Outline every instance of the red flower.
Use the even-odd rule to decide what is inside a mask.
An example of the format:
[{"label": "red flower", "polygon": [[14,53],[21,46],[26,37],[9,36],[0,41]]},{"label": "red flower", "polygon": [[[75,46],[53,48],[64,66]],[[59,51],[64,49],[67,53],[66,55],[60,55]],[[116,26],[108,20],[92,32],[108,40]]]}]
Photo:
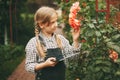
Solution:
[{"label": "red flower", "polygon": [[114,63],[118,58],[118,53],[113,50],[110,50],[109,52],[110,54],[109,56],[112,60],[113,58]]},{"label": "red flower", "polygon": [[76,17],[77,13],[80,9],[79,4],[79,2],[75,2],[75,4],[74,2],[70,9],[69,19],[69,23],[70,25],[73,29],[77,29],[81,26],[80,21],[81,20],[77,20]]},{"label": "red flower", "polygon": [[82,39],[81,42],[84,43],[87,41],[84,39]]},{"label": "red flower", "polygon": [[66,2],[69,2],[69,0],[66,0]]}]

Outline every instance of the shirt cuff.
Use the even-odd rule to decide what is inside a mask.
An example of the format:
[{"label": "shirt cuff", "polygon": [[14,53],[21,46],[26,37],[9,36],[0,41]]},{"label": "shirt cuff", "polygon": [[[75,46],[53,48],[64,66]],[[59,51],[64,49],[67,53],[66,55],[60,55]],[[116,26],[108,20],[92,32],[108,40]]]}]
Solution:
[{"label": "shirt cuff", "polygon": [[36,73],[35,68],[35,66],[39,63],[32,63],[27,65],[26,64],[26,69],[27,71],[35,74]]},{"label": "shirt cuff", "polygon": [[[81,43],[79,43],[78,46],[78,48],[74,48],[73,46],[73,52],[80,52],[81,47]],[[74,43],[71,45],[74,46]]]}]

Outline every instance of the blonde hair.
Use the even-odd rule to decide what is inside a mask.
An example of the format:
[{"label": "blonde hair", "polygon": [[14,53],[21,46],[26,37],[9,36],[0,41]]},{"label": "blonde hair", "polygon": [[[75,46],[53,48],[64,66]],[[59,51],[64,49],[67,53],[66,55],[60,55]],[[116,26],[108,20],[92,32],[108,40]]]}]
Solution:
[{"label": "blonde hair", "polygon": [[[38,51],[38,52],[40,55],[40,56],[44,58],[46,56],[45,52],[45,48],[43,44],[42,45],[39,39],[39,36],[40,28],[39,24],[43,24],[48,23],[49,24],[51,20],[53,15],[57,15],[57,13],[53,8],[47,7],[42,7],[40,8],[36,11],[36,12],[34,16],[35,27],[35,31],[36,41],[37,42],[36,47]],[[62,49],[62,43],[59,37],[56,35],[55,39],[56,37],[56,40],[58,47]]]}]

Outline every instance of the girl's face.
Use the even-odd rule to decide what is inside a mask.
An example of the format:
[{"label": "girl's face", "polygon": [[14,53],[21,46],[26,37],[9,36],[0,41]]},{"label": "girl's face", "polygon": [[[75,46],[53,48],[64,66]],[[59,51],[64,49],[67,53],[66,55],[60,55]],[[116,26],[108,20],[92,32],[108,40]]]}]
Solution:
[{"label": "girl's face", "polygon": [[50,19],[50,23],[46,23],[41,25],[40,27],[41,27],[42,32],[49,34],[50,34],[54,33],[57,27],[57,15],[53,15],[51,21]]}]

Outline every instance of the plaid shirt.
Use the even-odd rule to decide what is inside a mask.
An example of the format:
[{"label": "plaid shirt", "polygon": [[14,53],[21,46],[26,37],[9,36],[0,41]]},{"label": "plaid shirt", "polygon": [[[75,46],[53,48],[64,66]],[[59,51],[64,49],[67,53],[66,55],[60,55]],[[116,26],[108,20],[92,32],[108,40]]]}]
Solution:
[{"label": "plaid shirt", "polygon": [[[38,52],[36,48],[36,38],[34,37],[31,39],[30,39],[26,46],[25,50],[26,52],[26,58],[25,65],[25,69],[30,72],[35,73],[35,66],[41,62],[45,61],[44,60],[44,59],[40,57]],[[76,50],[73,46],[74,46],[74,42],[72,46],[69,44],[69,42],[66,38],[61,35],[59,35],[57,36],[61,39],[62,43],[62,48],[63,46],[62,52],[64,59],[67,55],[76,54],[80,53],[81,43],[77,49]],[[52,48],[57,48],[58,46],[56,42],[55,35],[54,33],[53,36],[50,38],[45,37],[42,33],[39,34],[43,39],[47,49]],[[66,58],[65,61],[67,61]],[[73,59],[72,57],[71,59]]]}]

